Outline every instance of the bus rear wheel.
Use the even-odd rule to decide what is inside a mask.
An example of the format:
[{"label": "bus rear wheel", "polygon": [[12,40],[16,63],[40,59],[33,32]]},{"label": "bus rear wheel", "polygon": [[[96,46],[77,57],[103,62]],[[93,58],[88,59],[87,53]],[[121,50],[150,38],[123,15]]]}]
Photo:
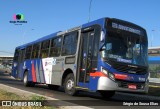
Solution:
[{"label": "bus rear wheel", "polygon": [[110,98],[115,95],[115,91],[99,91],[103,98]]},{"label": "bus rear wheel", "polygon": [[65,93],[66,93],[73,96],[77,94],[77,92],[75,88],[75,86],[74,75],[70,73],[70,75],[69,73],[65,79],[64,86]]},{"label": "bus rear wheel", "polygon": [[29,87],[33,87],[35,84],[32,82],[28,81],[28,72],[27,70],[24,74],[24,76],[23,80],[24,86]]},{"label": "bus rear wheel", "polygon": [[54,90],[59,90],[57,89],[61,86],[55,85],[48,84],[48,88]]}]

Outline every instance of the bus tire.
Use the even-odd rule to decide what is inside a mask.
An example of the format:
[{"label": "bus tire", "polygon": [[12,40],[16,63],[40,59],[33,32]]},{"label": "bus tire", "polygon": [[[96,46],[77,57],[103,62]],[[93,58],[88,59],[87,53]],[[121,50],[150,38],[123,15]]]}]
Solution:
[{"label": "bus tire", "polygon": [[48,88],[52,90],[59,90],[57,89],[61,86],[55,85],[48,84]]},{"label": "bus tire", "polygon": [[32,82],[29,82],[28,79],[28,72],[27,70],[24,74],[24,76],[23,80],[24,86],[28,87],[32,87],[36,85]]},{"label": "bus tire", "polygon": [[77,92],[75,88],[75,83],[74,76],[71,72],[70,75],[69,73],[65,79],[64,83],[64,87],[65,93],[69,94],[67,95],[72,95],[72,96],[76,95],[76,91]]},{"label": "bus tire", "polygon": [[102,97],[105,98],[110,98],[115,95],[115,91],[99,91]]}]

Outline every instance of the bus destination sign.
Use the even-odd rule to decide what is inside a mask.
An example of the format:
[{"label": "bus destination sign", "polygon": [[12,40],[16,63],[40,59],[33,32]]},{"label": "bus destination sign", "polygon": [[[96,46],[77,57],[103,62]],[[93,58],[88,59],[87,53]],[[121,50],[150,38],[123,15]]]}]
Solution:
[{"label": "bus destination sign", "polygon": [[116,23],[112,22],[112,28],[118,29],[130,32],[140,35],[141,35],[141,31],[137,29],[126,26]]}]

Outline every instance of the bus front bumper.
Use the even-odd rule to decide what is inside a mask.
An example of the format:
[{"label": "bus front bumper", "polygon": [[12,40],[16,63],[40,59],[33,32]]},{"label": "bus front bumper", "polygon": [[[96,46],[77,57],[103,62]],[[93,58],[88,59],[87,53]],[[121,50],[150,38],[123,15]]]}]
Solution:
[{"label": "bus front bumper", "polygon": [[148,93],[148,89],[149,85],[148,87],[148,82],[146,82],[143,84],[143,88],[131,89],[128,88],[128,86],[124,87],[121,87],[119,86],[117,80],[116,82],[112,80],[107,77],[100,77],[98,81],[98,83],[97,90],[110,91],[120,91],[131,92],[144,93]]}]

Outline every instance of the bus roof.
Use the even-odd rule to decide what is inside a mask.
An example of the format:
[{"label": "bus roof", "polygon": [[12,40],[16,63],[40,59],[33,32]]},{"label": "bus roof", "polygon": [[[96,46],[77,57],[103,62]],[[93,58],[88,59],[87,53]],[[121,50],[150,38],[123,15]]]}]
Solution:
[{"label": "bus roof", "polygon": [[57,35],[57,33],[60,33],[58,32],[54,33],[53,33],[49,35],[42,37],[36,40],[25,44],[17,47],[15,48],[19,48],[22,49],[29,45],[34,44],[38,42],[40,42],[51,38]]},{"label": "bus roof", "polygon": [[[60,32],[65,33],[66,33],[70,30],[75,29],[73,28],[63,31],[59,31],[55,33],[53,33],[49,35],[43,37],[31,42],[24,44],[20,46],[16,47],[16,49],[20,48],[21,49],[26,48],[24,47],[28,46],[32,44],[36,44],[35,43],[43,41],[54,37],[58,35],[58,33],[62,33]],[[104,19],[106,18],[103,18],[93,21],[90,22],[82,25],[78,27],[83,28],[96,24],[100,24],[98,25],[104,26]],[[75,28],[77,28],[76,26]]]},{"label": "bus roof", "polygon": [[[62,33],[66,33],[70,31],[71,30],[75,30],[73,29],[78,28],[76,27],[74,28],[72,28],[65,31],[59,31],[55,33],[53,33],[49,35],[43,37],[31,42],[25,44],[20,46],[16,47],[16,49],[20,48],[21,49],[25,48],[25,47],[30,45],[33,44],[38,43],[36,42],[41,42],[48,39],[52,38]],[[105,19],[111,19],[120,20],[118,19],[106,17],[103,18],[100,18],[100,19],[89,22],[80,26],[79,27],[80,28],[84,28],[97,24],[101,26],[102,27],[104,27],[105,23]],[[130,22],[125,21],[125,22],[130,23]],[[122,21],[121,19],[120,21]],[[133,24],[132,22],[131,24]],[[134,25],[136,25],[135,23]]]}]

